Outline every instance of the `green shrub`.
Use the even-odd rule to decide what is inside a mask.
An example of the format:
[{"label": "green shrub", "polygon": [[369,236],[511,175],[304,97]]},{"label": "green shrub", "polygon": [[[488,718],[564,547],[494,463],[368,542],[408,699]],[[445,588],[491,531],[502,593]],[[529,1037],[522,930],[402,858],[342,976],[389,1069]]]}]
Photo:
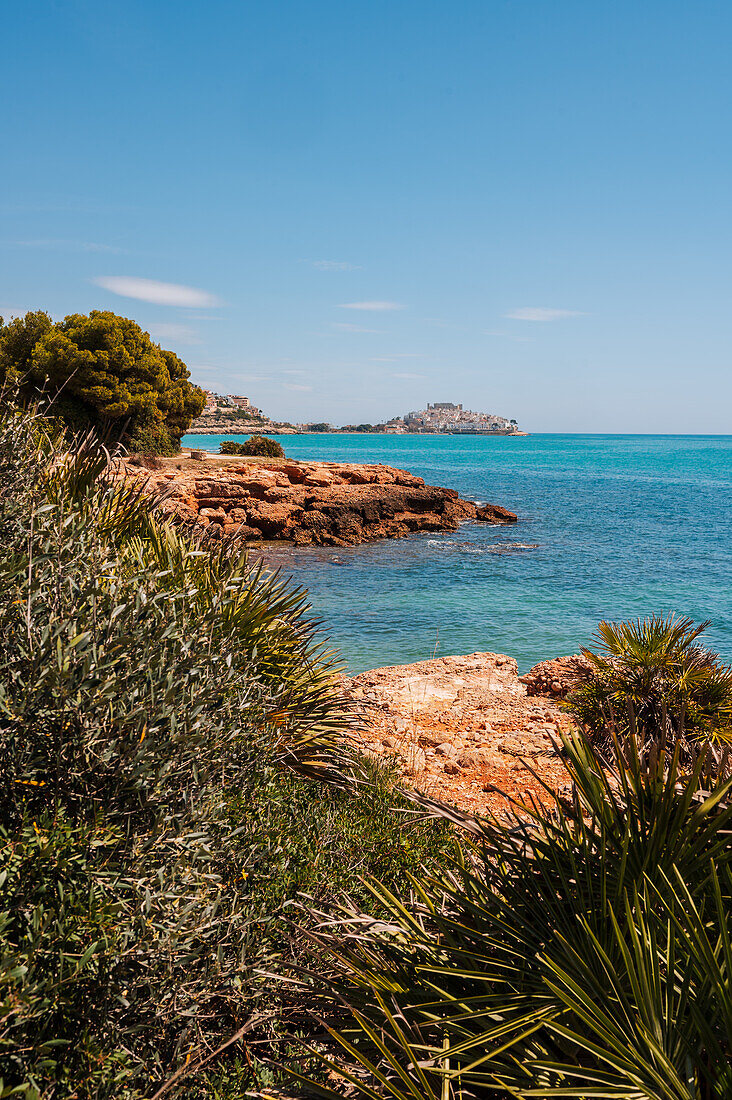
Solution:
[{"label": "green shrub", "polygon": [[180,439],[170,433],[168,429],[160,425],[150,424],[148,425],[141,425],[135,429],[134,435],[126,440],[126,449],[132,455],[139,455],[149,457],[172,457],[180,453]]},{"label": "green shrub", "polygon": [[157,518],[154,499],[119,480],[90,435],[64,455],[47,421],[8,408],[0,419],[0,826],[0,1088],[28,1096],[100,1100],[148,1096],[180,1068],[187,1067],[175,1091],[213,1087],[225,1095],[231,1080],[256,1084],[257,1059],[244,1058],[237,1042],[222,1063],[199,1064],[247,1024],[260,1042],[278,1041],[293,1020],[307,1021],[314,978],[273,984],[272,973],[287,977],[305,952],[305,940],[293,934],[287,913],[301,889],[328,903],[340,888],[364,897],[360,875],[371,870],[395,882],[409,866],[432,861],[446,843],[441,831],[395,817],[390,777],[373,765],[359,786],[357,761],[346,789],[325,788],[317,779],[335,751],[341,756],[352,718],[337,689],[333,662],[308,619],[306,594],[249,561],[231,542],[202,547]]},{"label": "green shrub", "polygon": [[647,748],[657,743],[672,745],[679,740],[683,758],[693,759],[694,742],[710,740],[722,748],[709,749],[718,760],[726,744],[732,744],[732,668],[721,663],[718,656],[699,644],[698,640],[709,624],[695,625],[692,620],[669,615],[622,623],[600,622],[594,649],[582,650],[594,668],[590,680],[572,693],[566,701],[569,709],[599,744],[611,750],[614,730],[623,737],[633,728]]},{"label": "green shrub", "polygon": [[311,1080],[307,1087],[320,1096],[343,1095],[332,1083],[340,1079],[353,1097],[442,1100],[448,1097],[602,1097],[620,1100],[724,1100],[732,1095],[732,945],[728,920],[732,898],[732,781],[707,783],[700,760],[692,774],[679,770],[679,756],[661,752],[654,763],[643,762],[634,737],[618,748],[618,768],[607,770],[584,734],[564,739],[574,789],[571,798],[525,809],[511,822],[468,822],[476,840],[437,875],[414,874],[400,891],[373,883],[378,909],[350,903],[321,913],[318,943],[333,959],[332,997],[343,1013],[330,1034],[337,1052],[329,1058],[322,1048],[308,1048],[331,1072],[330,1088]]},{"label": "green shrub", "polygon": [[14,386],[25,402],[37,402],[41,393],[53,400],[53,411],[73,433],[96,427],[114,442],[122,441],[131,453],[170,455],[179,453],[181,437],[202,410],[206,399],[202,390],[190,383],[188,367],[172,352],[161,348],[132,320],[107,311],[94,310],[89,315],[73,314],[56,323],[43,311],[31,312],[4,325],[0,317],[0,385]]},{"label": "green shrub", "polygon": [[227,440],[220,443],[220,453],[229,455],[275,457],[285,457],[284,449],[278,441],[258,435],[253,435],[243,443]]}]

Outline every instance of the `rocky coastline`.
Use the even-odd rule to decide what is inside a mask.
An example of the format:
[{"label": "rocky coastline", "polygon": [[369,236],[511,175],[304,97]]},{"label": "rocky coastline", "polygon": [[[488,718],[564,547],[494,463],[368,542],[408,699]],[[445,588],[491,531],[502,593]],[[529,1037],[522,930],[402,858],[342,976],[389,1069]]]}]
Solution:
[{"label": "rocky coastline", "polygon": [[210,456],[201,462],[190,459],[158,460],[154,469],[136,466],[130,461],[123,463],[123,476],[141,479],[151,491],[165,490],[164,511],[207,530],[214,537],[234,535],[248,541],[281,540],[300,545],[346,546],[386,538],[404,538],[415,532],[455,531],[466,519],[503,525],[517,522],[517,515],[495,504],[481,505],[460,498],[456,490],[427,485],[421,477],[383,464],[354,464],[266,459],[226,459]]},{"label": "rocky coastline", "polygon": [[375,669],[343,680],[343,691],[359,708],[361,719],[360,746],[366,753],[391,760],[402,777],[402,782],[426,796],[453,804],[468,814],[507,813],[511,800],[547,799],[547,790],[561,792],[568,781],[560,750],[560,734],[570,729],[572,720],[560,704],[569,691],[586,680],[592,667],[583,656],[563,657],[541,663],[521,677],[514,659],[504,654],[478,652],[465,656],[451,656],[405,665]]},{"label": "rocky coastline", "polygon": [[[314,429],[298,427],[288,424],[275,424],[268,420],[209,416],[203,416],[191,423],[188,433],[192,435],[229,435],[274,434],[279,435],[310,434]],[[468,430],[406,429],[396,432],[386,427],[370,427],[368,431],[356,429],[352,427],[340,428],[331,427],[327,429],[328,434],[420,435],[441,436],[479,436],[484,437],[507,436],[526,436],[530,433],[513,428],[493,430],[489,432]]]}]

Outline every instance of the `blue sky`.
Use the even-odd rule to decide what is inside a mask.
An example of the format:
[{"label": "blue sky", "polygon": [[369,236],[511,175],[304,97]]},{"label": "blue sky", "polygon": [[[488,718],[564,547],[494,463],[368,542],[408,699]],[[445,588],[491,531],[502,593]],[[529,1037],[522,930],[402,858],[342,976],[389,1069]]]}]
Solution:
[{"label": "blue sky", "polygon": [[8,7],[3,16],[3,135],[0,180],[0,314],[43,308],[57,316],[101,307],[131,316],[188,362],[195,380],[210,388],[246,394],[273,416],[290,420],[374,421],[445,399],[508,416],[532,431],[732,432],[732,147],[730,140],[732,6],[728,2],[516,0],[371,0],[288,2],[42,0]]}]

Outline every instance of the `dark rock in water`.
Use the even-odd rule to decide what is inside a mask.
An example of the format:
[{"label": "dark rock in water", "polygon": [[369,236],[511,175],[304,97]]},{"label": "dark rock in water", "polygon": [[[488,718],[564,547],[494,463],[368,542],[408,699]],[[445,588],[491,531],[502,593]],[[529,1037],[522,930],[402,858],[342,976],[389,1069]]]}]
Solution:
[{"label": "dark rock in water", "polygon": [[476,509],[476,519],[494,524],[509,524],[516,523],[518,519],[517,515],[500,506],[492,504],[486,504]]}]

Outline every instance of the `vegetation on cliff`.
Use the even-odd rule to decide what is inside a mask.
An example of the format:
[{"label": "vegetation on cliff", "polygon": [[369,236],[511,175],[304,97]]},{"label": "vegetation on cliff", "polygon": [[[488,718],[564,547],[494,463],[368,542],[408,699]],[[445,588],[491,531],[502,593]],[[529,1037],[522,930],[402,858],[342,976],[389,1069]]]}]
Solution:
[{"label": "vegetation on cliff", "polygon": [[204,391],[190,383],[188,367],[172,352],[162,349],[132,320],[107,311],[92,311],[89,315],[73,314],[56,323],[44,312],[38,310],[4,324],[0,318],[0,385],[14,386],[27,401],[37,401],[41,393],[53,400],[53,412],[74,432],[94,426],[105,437],[124,444],[130,452],[167,455],[178,453],[181,437],[204,407]]}]

